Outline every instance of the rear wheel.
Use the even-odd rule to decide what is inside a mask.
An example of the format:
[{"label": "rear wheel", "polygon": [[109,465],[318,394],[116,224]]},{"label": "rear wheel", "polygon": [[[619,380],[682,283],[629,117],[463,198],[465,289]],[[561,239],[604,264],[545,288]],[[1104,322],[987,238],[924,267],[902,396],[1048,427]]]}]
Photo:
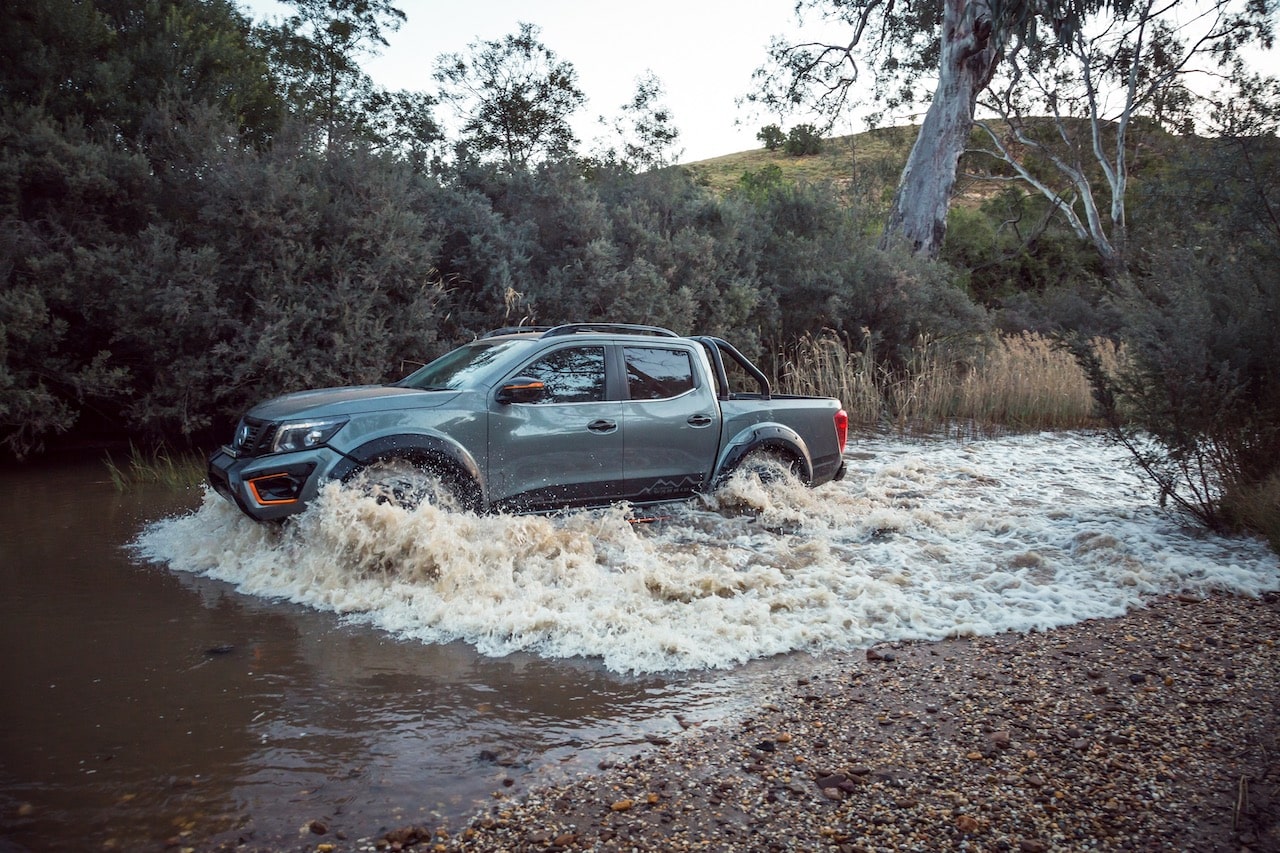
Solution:
[{"label": "rear wheel", "polygon": [[787,479],[801,479],[801,469],[799,462],[787,454],[767,448],[759,448],[749,452],[734,470],[734,474],[741,473],[757,476],[763,484],[769,484],[783,481]]},{"label": "rear wheel", "polygon": [[378,502],[392,505],[411,510],[426,503],[448,510],[465,510],[473,508],[468,501],[470,492],[457,475],[436,465],[403,458],[392,458],[378,461],[361,470],[350,479],[350,483]]}]

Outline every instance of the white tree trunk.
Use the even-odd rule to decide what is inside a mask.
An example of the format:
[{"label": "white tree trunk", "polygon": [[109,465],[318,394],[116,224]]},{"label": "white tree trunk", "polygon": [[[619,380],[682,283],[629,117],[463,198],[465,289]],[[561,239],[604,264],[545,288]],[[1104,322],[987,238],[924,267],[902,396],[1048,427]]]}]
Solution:
[{"label": "white tree trunk", "polygon": [[882,249],[900,245],[921,256],[936,257],[941,249],[946,230],[946,219],[956,178],[958,162],[967,145],[974,120],[974,107],[978,94],[990,81],[998,56],[993,30],[990,0],[945,0],[938,85],[901,177],[880,243]]}]

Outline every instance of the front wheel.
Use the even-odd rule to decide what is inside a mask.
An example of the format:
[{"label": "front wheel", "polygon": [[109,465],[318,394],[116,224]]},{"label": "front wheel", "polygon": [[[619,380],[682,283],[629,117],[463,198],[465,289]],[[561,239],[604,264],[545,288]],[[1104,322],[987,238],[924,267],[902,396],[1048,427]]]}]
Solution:
[{"label": "front wheel", "polygon": [[392,505],[412,511],[424,503],[453,511],[469,510],[466,492],[456,477],[431,465],[404,459],[396,458],[378,461],[361,470],[350,479],[349,483],[379,503]]}]

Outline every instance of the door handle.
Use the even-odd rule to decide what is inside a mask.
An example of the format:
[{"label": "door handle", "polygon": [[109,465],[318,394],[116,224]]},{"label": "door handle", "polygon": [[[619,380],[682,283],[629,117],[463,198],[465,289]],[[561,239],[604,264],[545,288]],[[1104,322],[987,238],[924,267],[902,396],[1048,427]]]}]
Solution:
[{"label": "door handle", "polygon": [[617,429],[617,422],[605,419],[600,419],[592,422],[587,425],[588,430],[598,433],[611,433]]},{"label": "door handle", "polygon": [[705,427],[713,423],[713,419],[709,416],[704,414],[696,414],[687,418],[687,423],[695,427]]}]

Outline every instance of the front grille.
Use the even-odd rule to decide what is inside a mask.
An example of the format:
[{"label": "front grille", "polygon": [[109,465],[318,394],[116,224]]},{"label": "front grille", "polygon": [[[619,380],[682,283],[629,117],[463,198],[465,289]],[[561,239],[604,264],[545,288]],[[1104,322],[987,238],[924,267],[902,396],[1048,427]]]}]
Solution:
[{"label": "front grille", "polygon": [[264,455],[270,452],[278,426],[273,423],[246,417],[242,419],[236,431],[232,445],[232,449],[238,457],[254,457]]}]

